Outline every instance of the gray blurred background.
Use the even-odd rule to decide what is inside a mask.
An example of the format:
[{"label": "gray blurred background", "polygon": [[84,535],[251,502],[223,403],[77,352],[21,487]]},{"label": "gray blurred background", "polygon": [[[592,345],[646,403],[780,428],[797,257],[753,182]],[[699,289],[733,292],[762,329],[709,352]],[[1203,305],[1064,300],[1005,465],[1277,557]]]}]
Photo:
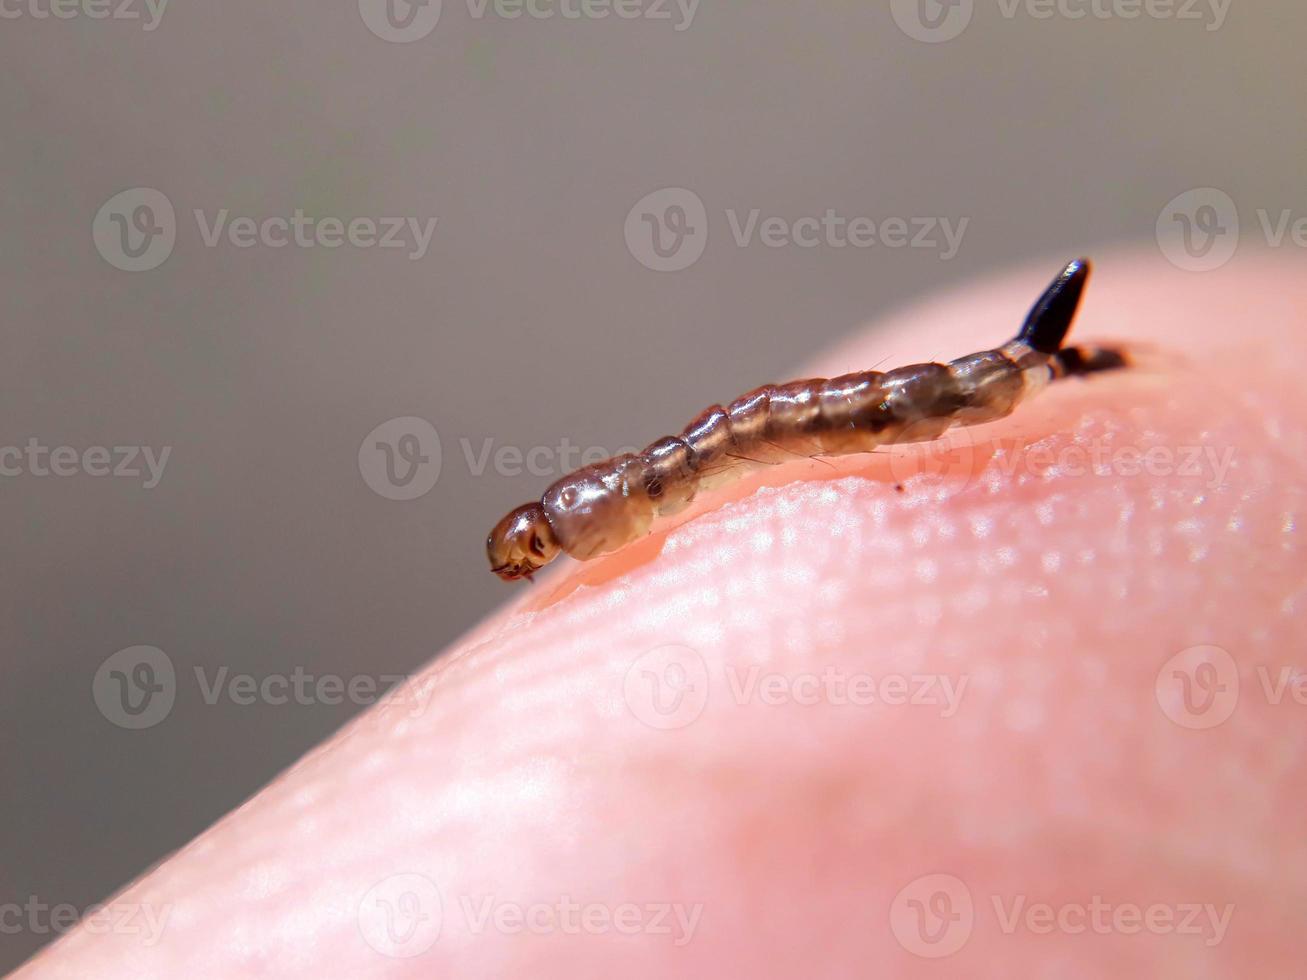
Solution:
[{"label": "gray blurred background", "polygon": [[[1193,219],[1192,261],[1219,261],[1237,213],[1246,239],[1262,237],[1256,209],[1305,215],[1302,45],[1307,7],[1250,0],[1022,0],[833,2],[622,0],[623,18],[577,0],[538,0],[534,10],[462,0],[411,8],[401,0],[186,3],[74,0],[51,17],[51,0],[0,0],[0,494],[4,543],[0,736],[0,969],[14,966],[57,933],[38,906],[85,909],[197,834],[367,705],[371,690],[416,669],[513,592],[486,572],[481,542],[502,511],[537,494],[589,446],[610,453],[678,428],[700,407],[771,379],[891,306],[1035,255],[1061,258],[1123,240],[1154,242],[1157,228]],[[284,231],[296,210],[322,224]],[[389,248],[385,218],[406,219]]]}]

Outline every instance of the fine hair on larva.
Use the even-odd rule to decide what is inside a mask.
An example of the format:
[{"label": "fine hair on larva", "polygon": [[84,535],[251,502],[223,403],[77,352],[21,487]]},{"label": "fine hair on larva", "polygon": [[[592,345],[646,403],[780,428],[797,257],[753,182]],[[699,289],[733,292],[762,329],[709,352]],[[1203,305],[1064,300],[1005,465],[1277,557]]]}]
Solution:
[{"label": "fine hair on larva", "polygon": [[968,426],[1000,419],[1056,379],[1124,367],[1128,359],[1121,349],[1095,346],[1063,346],[1091,271],[1089,259],[1076,259],[1064,268],[1034,305],[1016,337],[1000,347],[941,363],[913,364],[885,372],[866,371],[828,379],[809,379],[757,388],[725,406],[714,405],[705,410],[678,435],[661,438],[639,453],[621,455],[572,472],[549,487],[538,502],[525,504],[506,515],[488,535],[487,550],[492,571],[504,580],[527,578],[562,552],[583,561],[618,549],[648,533],[655,518],[681,512],[701,492],[734,480],[751,470],[792,458],[866,453],[884,445],[933,440],[953,426]]}]

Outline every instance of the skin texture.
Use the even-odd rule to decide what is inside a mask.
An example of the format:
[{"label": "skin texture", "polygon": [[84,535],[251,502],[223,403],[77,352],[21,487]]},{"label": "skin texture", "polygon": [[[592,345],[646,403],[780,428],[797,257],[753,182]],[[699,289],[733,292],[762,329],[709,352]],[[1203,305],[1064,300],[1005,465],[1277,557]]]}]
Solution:
[{"label": "skin texture", "polygon": [[[1252,977],[1297,975],[1307,917],[1306,684],[1279,684],[1307,666],[1301,642],[1307,583],[1302,537],[1307,426],[1307,284],[1289,256],[1243,255],[1220,271],[1194,276],[1144,252],[1101,256],[1071,342],[1122,341],[1145,351],[1137,369],[1057,384],[1005,421],[961,432],[964,441],[831,461],[795,461],[729,488],[628,550],[583,564],[565,561],[509,596],[504,610],[435,660],[405,699],[373,709],[113,901],[114,907],[147,907],[167,919],[154,945],[124,930],[94,935],[84,924],[17,973],[21,977],[317,976],[321,977],[1010,976]],[[802,376],[954,356],[1008,339],[1061,256],[920,305],[794,373]],[[1179,672],[1225,689],[1203,688],[1185,704]],[[384,899],[419,915],[385,923]],[[474,539],[466,557],[470,574],[486,574]],[[1144,470],[1131,453],[1164,449]],[[961,918],[919,919],[920,908]],[[1096,450],[1102,472],[1082,471]]]}]

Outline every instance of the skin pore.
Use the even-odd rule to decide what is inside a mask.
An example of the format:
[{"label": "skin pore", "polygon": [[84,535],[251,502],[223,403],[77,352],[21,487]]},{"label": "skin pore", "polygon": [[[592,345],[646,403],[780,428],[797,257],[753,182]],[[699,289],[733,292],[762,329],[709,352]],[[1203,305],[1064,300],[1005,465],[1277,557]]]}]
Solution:
[{"label": "skin pore", "polygon": [[[1301,637],[1307,586],[1302,530],[1307,452],[1307,284],[1290,256],[1243,254],[1218,272],[1188,275],[1145,251],[1102,255],[1076,325],[1077,341],[1119,341],[1145,352],[1137,368],[1058,383],[1021,411],[939,446],[777,466],[723,490],[634,546],[587,563],[561,561],[428,667],[411,698],[376,707],[111,901],[169,911],[152,945],[133,934],[80,927],[18,972],[19,977],[335,976],[366,977],[497,976],[1290,976],[1300,969],[1307,857],[1300,826],[1307,798]],[[793,373],[797,377],[960,355],[1008,336],[1057,257],[922,303]],[[485,574],[480,555],[468,550],[469,574]]]}]

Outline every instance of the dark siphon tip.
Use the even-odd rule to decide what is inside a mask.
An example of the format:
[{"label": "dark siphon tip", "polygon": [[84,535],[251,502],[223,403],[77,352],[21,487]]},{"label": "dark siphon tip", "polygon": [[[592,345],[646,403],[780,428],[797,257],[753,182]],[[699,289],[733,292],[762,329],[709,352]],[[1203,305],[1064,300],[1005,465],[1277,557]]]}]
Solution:
[{"label": "dark siphon tip", "polygon": [[1038,352],[1051,355],[1061,347],[1074,319],[1083,291],[1092,270],[1090,259],[1080,258],[1069,263],[1047,289],[1031,310],[1018,336]]},{"label": "dark siphon tip", "polygon": [[1059,376],[1082,376],[1100,372],[1124,368],[1130,365],[1129,358],[1123,350],[1109,347],[1072,347],[1063,347],[1051,357],[1059,372]]}]

